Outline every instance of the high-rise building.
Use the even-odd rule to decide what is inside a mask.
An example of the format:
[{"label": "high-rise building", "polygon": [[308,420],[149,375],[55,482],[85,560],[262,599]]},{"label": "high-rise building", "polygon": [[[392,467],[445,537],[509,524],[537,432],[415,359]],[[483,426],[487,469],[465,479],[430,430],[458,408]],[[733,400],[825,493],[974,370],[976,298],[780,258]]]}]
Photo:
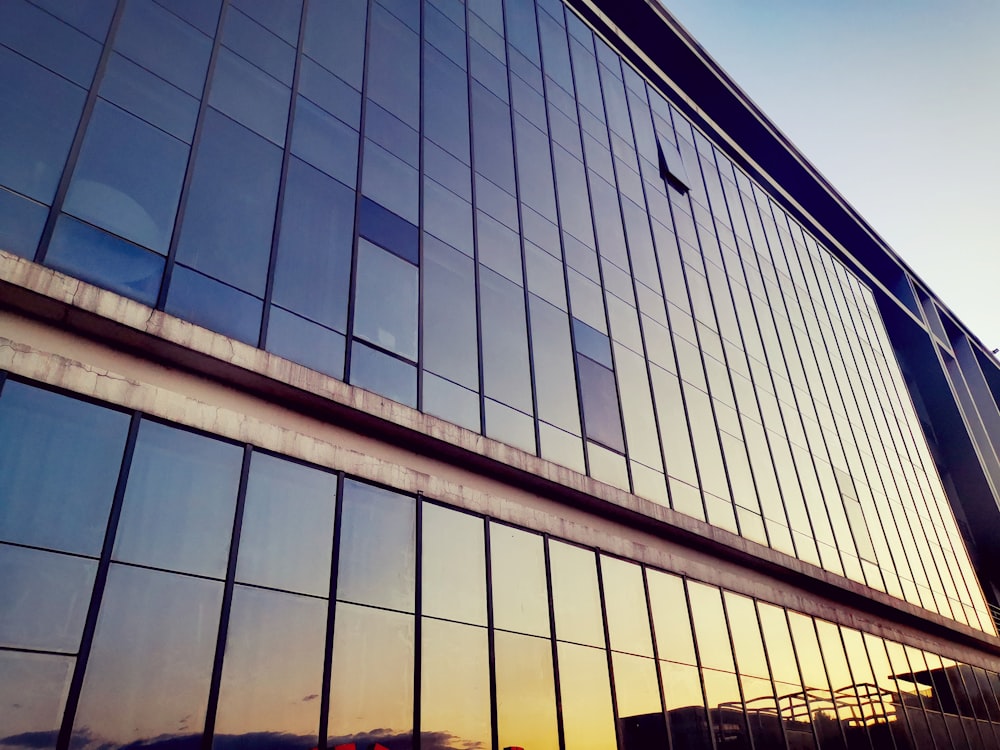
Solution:
[{"label": "high-rise building", "polygon": [[1,0],[0,26],[0,747],[12,750],[337,748],[538,750],[1000,748],[1000,642],[993,619],[1000,543],[1000,368],[987,350],[654,0]]}]

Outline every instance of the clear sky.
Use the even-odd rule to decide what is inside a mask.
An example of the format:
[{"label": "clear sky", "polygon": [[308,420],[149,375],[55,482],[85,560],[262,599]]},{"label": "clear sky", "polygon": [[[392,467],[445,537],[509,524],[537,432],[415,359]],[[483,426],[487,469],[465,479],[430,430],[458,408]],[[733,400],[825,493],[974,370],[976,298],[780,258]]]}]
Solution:
[{"label": "clear sky", "polygon": [[990,350],[1000,345],[1000,15],[998,0],[661,0],[668,9],[869,223]]}]

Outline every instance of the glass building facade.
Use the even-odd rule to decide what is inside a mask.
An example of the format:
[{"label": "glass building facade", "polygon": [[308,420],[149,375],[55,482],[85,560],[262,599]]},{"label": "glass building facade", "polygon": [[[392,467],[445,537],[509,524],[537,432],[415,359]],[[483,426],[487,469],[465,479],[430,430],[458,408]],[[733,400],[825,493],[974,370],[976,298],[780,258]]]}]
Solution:
[{"label": "glass building facade", "polygon": [[739,126],[747,112],[768,124],[704,54],[655,3],[545,0],[4,0],[0,5],[0,653],[0,746],[26,750],[302,748],[464,750],[1000,748],[1000,645],[994,620],[1000,527],[1000,369],[982,346],[879,240],[814,172],[803,182],[792,145]]}]

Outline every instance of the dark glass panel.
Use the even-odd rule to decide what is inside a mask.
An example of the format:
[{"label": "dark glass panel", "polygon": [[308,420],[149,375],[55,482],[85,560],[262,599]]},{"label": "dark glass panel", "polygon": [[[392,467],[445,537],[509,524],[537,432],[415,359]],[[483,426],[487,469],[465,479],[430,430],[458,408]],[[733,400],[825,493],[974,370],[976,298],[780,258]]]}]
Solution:
[{"label": "dark glass panel", "polygon": [[359,214],[359,234],[413,264],[419,264],[419,244],[417,227],[376,203],[362,196]]},{"label": "dark glass panel", "polygon": [[665,705],[671,737],[674,745],[690,750],[710,750],[712,746],[699,672],[696,667],[668,662],[659,662],[664,687]]},{"label": "dark glass panel", "polygon": [[220,333],[255,346],[258,344],[262,304],[259,299],[182,266],[175,266],[166,303],[166,311]]},{"label": "dark glass panel", "polygon": [[415,361],[417,357],[418,277],[417,267],[393,254],[362,240],[359,244],[356,276],[354,334],[383,348]]},{"label": "dark glass panel", "polygon": [[[239,9],[227,14],[222,37],[223,44],[285,84],[291,86],[295,57],[295,49],[264,28],[259,21],[252,19]],[[266,12],[269,7],[277,10],[286,9],[297,16],[300,4],[293,2],[265,4],[258,2],[253,10]],[[294,45],[297,41],[298,17],[290,19],[290,43]]]},{"label": "dark glass panel", "polygon": [[188,146],[109,104],[99,101],[95,108],[66,199],[65,211],[130,240],[165,255],[168,249],[187,162]]},{"label": "dark glass panel", "polygon": [[243,452],[238,446],[145,420],[140,425],[116,537],[113,558],[118,560],[219,578],[225,576]]},{"label": "dark glass panel", "polygon": [[486,395],[526,412],[532,412],[531,387],[529,369],[525,309],[523,289],[488,269],[480,268],[480,278],[483,372]]},{"label": "dark glass panel", "polygon": [[124,450],[129,420],[127,415],[8,380],[3,387],[0,403],[0,476],[4,477],[4,494],[0,509],[0,538],[8,541],[97,556],[100,552]]},{"label": "dark glass panel", "polygon": [[95,561],[13,546],[0,544],[0,579],[3,583],[5,603],[0,613],[0,646],[67,652],[72,653],[77,651],[98,565]]},{"label": "dark glass panel", "polygon": [[726,617],[723,608],[720,589],[689,580],[688,591],[700,662],[703,667],[734,672],[734,665]]},{"label": "dark glass panel", "polygon": [[351,190],[297,159],[291,159],[289,163],[275,271],[273,302],[341,332],[346,331],[346,326],[353,233],[355,193]]},{"label": "dark glass panel", "polygon": [[6,0],[0,7],[0,43],[66,78],[86,88],[91,83],[100,55],[101,45],[73,28],[24,0]]},{"label": "dark glass panel", "polygon": [[497,721],[499,748],[555,748],[559,746],[557,729],[551,643],[545,639],[497,631],[495,637]]},{"label": "dark glass panel", "polygon": [[599,588],[597,578],[596,560],[594,551],[555,541],[549,541],[549,552],[556,635],[558,639],[602,648],[606,646]]},{"label": "dark glass panel", "polygon": [[[755,748],[786,748],[782,727],[781,715],[772,684],[768,679],[744,676],[739,676],[744,698],[746,715]],[[802,731],[803,725],[789,721],[786,725],[787,739],[787,747],[791,750],[812,750],[815,746],[811,732]]]},{"label": "dark glass panel", "polygon": [[0,684],[0,744],[12,750],[55,750],[58,733],[75,661],[72,657],[46,655],[21,652],[0,651],[0,672],[4,677]]},{"label": "dark glass panel", "polygon": [[539,418],[577,434],[580,430],[579,402],[576,397],[574,362],[567,314],[535,296],[531,295],[529,299],[531,319],[533,359]]},{"label": "dark glass panel", "polygon": [[697,664],[683,579],[674,575],[647,569],[647,581],[658,655],[662,659],[693,665]]},{"label": "dark glass panel", "polygon": [[257,67],[225,48],[219,51],[214,70],[209,102],[215,108],[281,147],[284,143],[287,125],[290,94],[289,88],[265,73]]},{"label": "dark glass panel", "polygon": [[307,57],[301,57],[300,64],[298,94],[318,105],[355,130],[359,129],[360,121],[361,99],[360,93],[336,76]]},{"label": "dark glass panel", "polygon": [[573,323],[574,339],[577,352],[608,368],[613,366],[610,341],[607,335],[574,318]]},{"label": "dark glass panel", "polygon": [[151,306],[155,304],[165,263],[163,257],[72,218],[60,216],[46,255],[46,263],[54,268]]},{"label": "dark glass panel", "polygon": [[422,595],[421,610],[424,615],[479,625],[486,625],[486,577],[484,541],[485,533],[483,519],[427,503],[422,508]]},{"label": "dark glass panel", "polygon": [[365,48],[367,5],[366,0],[317,0],[309,5],[305,28],[304,52],[329,70],[336,74],[357,90],[361,90]]},{"label": "dark glass panel", "polygon": [[237,581],[325,597],[329,592],[331,551],[337,478],[334,474],[260,453],[253,453],[245,498],[236,576]]},{"label": "dark glass panel", "polygon": [[186,143],[190,143],[194,132],[198,110],[198,100],[115,52],[110,58],[102,80],[100,91],[101,97],[167,132]]},{"label": "dark glass panel", "polygon": [[415,507],[413,498],[352,480],[347,480],[344,486],[337,599],[412,612],[414,607],[415,581]]},{"label": "dark glass panel", "polygon": [[343,603],[339,603],[336,608],[332,670],[330,686],[330,710],[328,734],[328,747],[357,742],[365,748],[375,743],[400,750],[412,748],[414,643],[414,624],[412,615]]},{"label": "dark glass panel", "polygon": [[474,82],[472,89],[473,138],[476,163],[476,170],[510,194],[515,194],[513,143],[509,106],[480,85]]},{"label": "dark glass panel", "polygon": [[268,324],[267,350],[281,356],[338,379],[344,379],[345,349],[345,336],[275,306],[271,306]]},{"label": "dark glass panel", "polygon": [[362,192],[370,198],[414,225],[419,223],[419,175],[416,169],[366,138],[364,145],[364,166],[362,180]]},{"label": "dark glass panel", "polygon": [[577,364],[579,373],[581,398],[584,413],[585,429],[587,437],[619,452],[624,452],[624,440],[615,381],[613,371],[583,356],[578,355]]},{"label": "dark glass panel", "polygon": [[707,669],[703,669],[702,674],[712,731],[718,745],[741,750],[749,750],[753,747],[750,740],[749,731],[743,709],[739,683],[735,674]]},{"label": "dark glass panel", "polygon": [[[151,0],[133,0],[127,4],[114,44],[116,50],[158,76],[196,97],[201,97],[212,45],[209,38],[179,18]],[[202,4],[207,11],[209,5]]]},{"label": "dark glass panel", "polygon": [[4,250],[29,259],[33,259],[48,213],[47,207],[4,189],[0,188],[0,247]]},{"label": "dark glass panel", "polygon": [[438,750],[464,750],[489,747],[491,742],[489,659],[486,629],[425,618],[422,623],[421,678],[421,746]]},{"label": "dark glass panel", "polygon": [[120,748],[136,743],[172,740],[176,747],[198,747],[202,735],[216,641],[223,584],[219,582],[113,564],[110,570],[74,726],[73,744],[101,743],[106,748]]},{"label": "dark glass panel", "polygon": [[295,155],[343,183],[352,187],[356,185],[359,136],[355,130],[300,95],[296,101],[295,119],[291,141],[291,151]]},{"label": "dark glass panel", "polygon": [[282,152],[276,147],[220,114],[209,109],[205,120],[177,251],[177,260],[253,294],[263,295],[270,251]]},{"label": "dark glass panel", "polygon": [[602,581],[611,649],[646,656],[653,656],[648,612],[642,570],[638,565],[602,555],[601,560]]},{"label": "dark glass panel", "polygon": [[417,388],[417,374],[416,367],[357,341],[352,344],[350,382],[353,384],[384,396],[397,402],[416,408]]},{"label": "dark glass panel", "polygon": [[425,367],[466,387],[477,389],[479,378],[475,294],[475,263],[463,254],[443,244],[426,238],[424,243],[423,274],[423,363]]},{"label": "dark glass panel", "polygon": [[52,200],[81,114],[85,95],[83,90],[4,47],[0,47],[0,98],[5,104],[0,110],[0,132],[4,132],[4,148],[0,150],[0,183],[22,194],[46,203]]},{"label": "dark glass panel", "polygon": [[221,680],[214,741],[214,747],[254,748],[265,738],[287,750],[307,750],[316,746],[323,668],[321,656],[325,646],[327,602],[323,600],[236,585],[234,589]]},{"label": "dark glass panel", "polygon": [[615,722],[611,703],[607,651],[600,649],[560,642],[558,648],[562,715],[566,750],[602,750],[616,746]]},{"label": "dark glass panel", "polygon": [[376,3],[373,7],[366,89],[367,96],[411,126],[419,126],[419,75],[420,47],[419,36]]},{"label": "dark glass panel", "polygon": [[489,526],[492,585],[491,591],[495,627],[502,629],[548,637],[550,633],[547,586],[542,536],[494,523]]}]

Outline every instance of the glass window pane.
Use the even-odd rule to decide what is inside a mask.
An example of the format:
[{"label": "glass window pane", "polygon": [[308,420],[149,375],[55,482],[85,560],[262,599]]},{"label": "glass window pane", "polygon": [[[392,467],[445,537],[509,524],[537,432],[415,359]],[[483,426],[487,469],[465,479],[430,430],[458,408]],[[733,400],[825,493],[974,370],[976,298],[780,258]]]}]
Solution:
[{"label": "glass window pane", "polygon": [[307,750],[316,746],[323,670],[322,656],[325,646],[327,603],[323,600],[236,585],[233,596],[215,727],[215,746],[222,746],[233,742],[248,745],[261,735],[280,736],[283,747]]},{"label": "glass window pane", "polygon": [[336,610],[330,695],[330,712],[328,734],[328,747],[361,741],[363,746],[377,742],[389,747],[405,750],[412,747],[414,643],[413,616],[340,602]]},{"label": "glass window pane", "polygon": [[362,178],[362,190],[365,196],[414,225],[419,224],[419,174],[417,170],[387,150],[367,139],[364,142],[364,164]]},{"label": "glass window pane", "polygon": [[529,299],[532,335],[532,348],[539,417],[578,435],[580,430],[579,404],[575,391],[575,374],[573,368],[573,355],[570,337],[569,318],[564,312],[533,295]]},{"label": "glass window pane", "polygon": [[[360,93],[336,76],[307,57],[302,57],[300,63],[299,83],[298,93],[321,107],[355,130],[359,129],[361,101]],[[349,3],[341,3],[339,8],[345,8]]]},{"label": "glass window pane", "polygon": [[616,746],[615,722],[611,704],[607,652],[601,649],[560,642],[558,648],[562,711],[566,750],[603,750]]},{"label": "glass window pane", "polygon": [[91,119],[66,200],[65,211],[139,244],[165,255],[168,250],[188,157],[188,146],[174,138],[109,104],[99,101]]},{"label": "glass window pane", "polygon": [[100,553],[123,454],[129,419],[125,414],[8,380],[4,385],[0,399],[0,476],[4,476],[4,499],[0,506],[0,538],[8,541],[95,556]]},{"label": "glass window pane", "polygon": [[419,235],[417,227],[413,224],[369,199],[361,197],[358,214],[358,231],[361,236],[386,249],[403,259],[416,265],[420,264],[419,249]]},{"label": "glass window pane", "polygon": [[327,1],[310,3],[306,20],[304,52],[328,69],[339,76],[356,89],[361,90],[366,34],[367,1],[363,0],[344,0],[340,2]]},{"label": "glass window pane", "polygon": [[734,665],[725,613],[723,608],[720,590],[716,587],[689,581],[688,591],[693,622],[701,665],[706,668],[734,671]]},{"label": "glass window pane", "polygon": [[749,737],[749,732],[743,710],[739,684],[734,673],[703,669],[702,672],[708,709],[713,733],[719,744],[727,748],[750,750],[752,746]]},{"label": "glass window pane", "polygon": [[246,492],[236,576],[238,581],[319,596],[328,596],[330,581],[330,566],[337,477],[331,473],[256,452],[252,456]]},{"label": "glass window pane", "polygon": [[352,346],[351,354],[350,383],[416,409],[417,387],[417,371],[415,366],[400,360],[366,345],[356,340]]},{"label": "glass window pane", "polygon": [[378,4],[372,9],[372,26],[368,58],[367,95],[383,107],[414,127],[418,126],[420,106],[419,97],[419,72],[420,50],[419,36]]},{"label": "glass window pane", "polygon": [[213,110],[209,110],[204,123],[202,138],[198,151],[177,252],[178,261],[256,295],[263,295],[270,252],[282,153],[277,147]]},{"label": "glass window pane", "polygon": [[0,579],[3,583],[4,603],[0,610],[0,646],[67,652],[77,652],[96,574],[97,561],[0,544]]},{"label": "glass window pane", "polygon": [[497,720],[499,748],[555,748],[559,746],[557,731],[551,643],[545,639],[497,631],[495,635]]},{"label": "glass window pane", "polygon": [[653,655],[648,612],[642,570],[638,565],[613,558],[601,556],[602,583],[607,613],[611,649],[647,656]]},{"label": "glass window pane", "polygon": [[337,599],[413,612],[415,592],[415,506],[413,498],[352,480],[347,480],[344,486]]},{"label": "glass window pane", "polygon": [[476,170],[495,184],[511,194],[515,192],[513,145],[509,106],[475,81],[472,88],[473,140],[476,163]]},{"label": "glass window pane", "polygon": [[292,153],[346,185],[353,187],[356,183],[359,137],[357,132],[300,95],[296,103],[295,121],[291,143]]},{"label": "glass window pane", "polygon": [[96,737],[113,748],[167,736],[197,742],[202,735],[218,627],[223,585],[219,582],[119,565],[111,566],[75,721],[73,743],[85,744]]},{"label": "glass window pane", "polygon": [[358,246],[357,277],[354,329],[354,334],[383,348],[415,361],[417,357],[417,329],[418,273],[414,265],[361,239]]},{"label": "glass window pane", "polygon": [[259,340],[262,310],[262,304],[259,299],[180,265],[174,267],[166,304],[166,311],[217,332],[255,346]]},{"label": "glass window pane", "polygon": [[647,569],[647,579],[658,653],[659,658],[692,665],[697,664],[683,580],[678,576]]},{"label": "glass window pane", "polygon": [[596,557],[594,551],[555,541],[549,541],[549,551],[556,634],[558,639],[602,648],[606,647],[600,596],[597,579]]},{"label": "glass window pane", "polygon": [[523,289],[492,271],[480,268],[480,286],[482,318],[482,350],[484,379],[486,395],[524,412],[532,412],[531,387],[528,360],[527,335]]},{"label": "glass window pane", "polygon": [[37,654],[22,652],[0,651],[0,673],[5,677],[0,682],[0,724],[5,735],[4,744],[15,750],[28,750],[28,743],[20,744],[15,738],[21,737],[30,740],[31,750],[55,750],[58,735],[75,662],[73,657]]},{"label": "glass window pane", "polygon": [[481,432],[480,400],[478,393],[424,371],[423,378],[423,393],[422,410],[426,413],[436,416],[475,432]]},{"label": "glass window pane", "polygon": [[769,673],[756,611],[753,600],[724,590],[723,594],[727,613],[730,623],[735,623],[731,630],[737,664],[737,670],[740,674],[751,675],[765,679],[769,677]]},{"label": "glass window pane", "polygon": [[341,332],[346,332],[346,325],[353,233],[355,195],[353,191],[294,157],[289,163],[274,279],[273,300],[285,308]]},{"label": "glass window pane", "polygon": [[690,750],[708,750],[712,748],[700,677],[697,667],[667,662],[660,662],[660,666],[664,690],[665,702],[671,737],[675,745]]},{"label": "glass window pane", "polygon": [[119,54],[113,52],[101,82],[100,95],[104,99],[156,126],[186,143],[190,143],[194,133],[198,110],[198,100]]},{"label": "glass window pane", "polygon": [[612,656],[615,684],[615,694],[622,737],[622,746],[627,750],[668,747],[666,723],[662,707],[656,669],[656,662],[651,659],[614,652]]},{"label": "glass window pane", "polygon": [[475,271],[473,259],[441,243],[425,239],[423,265],[423,364],[428,369],[466,387],[477,389],[479,378],[475,299]]},{"label": "glass window pane", "polygon": [[243,452],[238,446],[145,420],[140,425],[117,533],[113,557],[118,560],[219,578],[225,577]]},{"label": "glass window pane", "polygon": [[489,662],[487,634],[486,629],[425,618],[422,623],[421,714],[421,734],[422,746],[443,750],[464,750],[477,747],[486,748],[491,745],[491,732]]},{"label": "glass window pane", "polygon": [[486,625],[486,579],[483,519],[428,503],[422,505],[422,613],[427,616],[438,617],[481,625]]},{"label": "glass window pane", "polygon": [[494,625],[499,628],[548,637],[550,631],[546,577],[544,555],[541,536],[491,522],[489,527]]},{"label": "glass window pane", "polygon": [[286,311],[276,306],[272,306],[269,317],[267,339],[267,350],[281,356],[343,381],[344,371],[346,339],[343,335]]},{"label": "glass window pane", "polygon": [[8,252],[30,259],[34,257],[48,213],[47,207],[29,200],[10,191],[0,188],[0,246]]},{"label": "glass window pane", "polygon": [[0,47],[0,98],[5,104],[0,110],[0,132],[4,132],[4,147],[0,152],[0,183],[22,194],[46,203],[52,201],[82,111],[85,94],[83,90],[4,47]]},{"label": "glass window pane", "polygon": [[580,381],[580,393],[583,406],[586,437],[621,453],[625,450],[617,390],[613,372],[609,369],[579,354],[577,359]]},{"label": "glass window pane", "polygon": [[[469,161],[470,138],[469,131],[468,84],[466,72],[432,47],[424,45],[424,135],[439,146],[465,162]],[[452,26],[445,20],[440,23]],[[462,55],[464,63],[464,38]],[[432,27],[428,25],[428,35]]]},{"label": "glass window pane", "polygon": [[[298,17],[302,2],[271,3],[247,2],[235,4],[241,11],[227,13],[222,39],[225,45],[279,80],[291,86],[295,59],[295,50],[290,44],[295,45],[298,37]],[[288,43],[269,31],[280,33]],[[283,17],[268,18],[282,13]]]}]

